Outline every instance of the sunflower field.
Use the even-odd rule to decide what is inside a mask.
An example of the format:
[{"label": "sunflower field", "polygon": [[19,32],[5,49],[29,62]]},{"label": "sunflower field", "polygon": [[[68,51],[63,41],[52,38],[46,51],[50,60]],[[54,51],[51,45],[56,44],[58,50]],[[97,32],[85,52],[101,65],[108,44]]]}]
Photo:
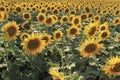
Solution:
[{"label": "sunflower field", "polygon": [[0,0],[0,80],[120,80],[120,0]]}]

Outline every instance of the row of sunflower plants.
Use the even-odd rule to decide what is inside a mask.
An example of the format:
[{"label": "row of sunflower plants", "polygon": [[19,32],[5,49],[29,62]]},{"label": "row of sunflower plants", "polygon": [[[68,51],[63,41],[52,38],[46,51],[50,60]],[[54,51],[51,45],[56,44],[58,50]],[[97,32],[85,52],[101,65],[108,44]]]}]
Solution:
[{"label": "row of sunflower plants", "polygon": [[18,0],[20,1],[14,0],[1,0],[0,3],[0,80],[119,80],[120,78],[120,47],[120,0],[98,0],[97,1],[93,0],[37,0]]}]

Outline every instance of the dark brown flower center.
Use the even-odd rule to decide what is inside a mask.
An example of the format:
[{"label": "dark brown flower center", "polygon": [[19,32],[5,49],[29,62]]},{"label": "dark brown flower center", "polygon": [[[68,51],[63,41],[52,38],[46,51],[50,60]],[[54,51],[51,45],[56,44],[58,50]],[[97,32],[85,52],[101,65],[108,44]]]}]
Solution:
[{"label": "dark brown flower center", "polygon": [[45,42],[45,43],[48,42],[49,38],[46,36],[45,36],[41,39],[46,41]]},{"label": "dark brown flower center", "polygon": [[40,21],[43,21],[44,20],[44,16],[42,15],[40,15],[39,18]]},{"label": "dark brown flower center", "polygon": [[29,14],[24,14],[24,18],[28,19],[30,16]]},{"label": "dark brown flower center", "polygon": [[99,19],[98,15],[97,17],[96,15],[95,20],[98,21]]},{"label": "dark brown flower center", "polygon": [[17,7],[16,10],[17,12],[21,12],[21,8],[19,7]]},{"label": "dark brown flower center", "polygon": [[107,27],[103,26],[102,25],[101,30],[105,30],[105,28]]},{"label": "dark brown flower center", "polygon": [[55,9],[53,12],[54,14],[58,14],[58,10]]},{"label": "dark brown flower center", "polygon": [[63,19],[64,22],[67,22],[68,19],[65,17]]},{"label": "dark brown flower center", "polygon": [[88,12],[90,12],[90,9],[87,7],[85,7],[85,11]]},{"label": "dark brown flower center", "polygon": [[89,35],[94,35],[96,31],[96,27],[92,27],[89,32]]},{"label": "dark brown flower center", "polygon": [[79,19],[76,18],[74,21],[74,24],[78,24],[79,23]]},{"label": "dark brown flower center", "polygon": [[88,44],[85,48],[85,50],[87,53],[91,53],[95,51],[96,51],[97,47],[97,45],[93,43],[90,43],[92,44]]},{"label": "dark brown flower center", "polygon": [[103,32],[101,36],[104,37],[105,37],[109,34],[107,32]]},{"label": "dark brown flower center", "polygon": [[52,22],[52,18],[47,18],[46,21],[46,23],[50,24]]},{"label": "dark brown flower center", "polygon": [[119,21],[119,19],[116,19],[115,21],[116,25]]},{"label": "dark brown flower center", "polygon": [[81,16],[81,20],[85,20],[87,17],[85,14]]},{"label": "dark brown flower center", "polygon": [[27,23],[23,25],[24,29],[29,30],[30,29],[30,25]]},{"label": "dark brown flower center", "polygon": [[60,33],[56,33],[55,38],[60,38],[61,37]]},{"label": "dark brown flower center", "polygon": [[41,43],[40,42],[38,39],[32,39],[34,40],[30,40],[28,43],[27,47],[30,49],[35,49],[39,47]]},{"label": "dark brown flower center", "polygon": [[76,34],[77,30],[74,28],[73,27],[70,31],[70,34]]},{"label": "dark brown flower center", "polygon": [[41,12],[44,13],[45,13],[45,9],[42,9]]},{"label": "dark brown flower center", "polygon": [[112,70],[111,68],[111,71],[116,72],[120,72],[120,62],[118,63],[116,63],[113,68]]},{"label": "dark brown flower center", "polygon": [[10,26],[12,27],[9,27],[7,31],[9,36],[10,36],[10,37],[15,35],[16,33],[16,28],[14,26]]}]

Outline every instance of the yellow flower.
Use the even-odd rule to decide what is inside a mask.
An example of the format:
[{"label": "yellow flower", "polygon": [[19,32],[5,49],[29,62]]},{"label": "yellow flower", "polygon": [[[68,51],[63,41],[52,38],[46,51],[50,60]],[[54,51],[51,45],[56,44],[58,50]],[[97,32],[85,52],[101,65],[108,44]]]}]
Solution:
[{"label": "yellow flower", "polygon": [[45,21],[46,22],[44,22],[46,26],[52,26],[55,21],[54,20],[52,16],[48,16]]},{"label": "yellow flower", "polygon": [[56,69],[52,68],[50,68],[49,73],[53,78],[55,80],[64,80],[64,76],[59,73]]},{"label": "yellow flower", "polygon": [[115,26],[116,26],[120,24],[120,17],[116,17],[113,21],[112,23],[114,27]]},{"label": "yellow flower", "polygon": [[23,44],[22,42],[23,48],[24,49],[26,54],[30,54],[34,55],[40,52],[42,52],[42,50],[43,50],[45,46],[45,42],[42,40],[40,36],[35,36],[33,32],[32,35],[29,37],[24,39]]},{"label": "yellow flower", "polygon": [[101,31],[100,35],[99,36],[100,40],[104,41],[105,40],[109,38],[110,37],[110,33],[109,30],[105,30],[107,31]]},{"label": "yellow flower", "polygon": [[99,30],[100,31],[104,31],[108,29],[108,22],[104,22],[104,23],[100,25]]},{"label": "yellow flower", "polygon": [[37,17],[37,21],[41,24],[43,24],[44,23],[46,19],[46,15],[42,13],[39,13]]},{"label": "yellow flower", "polygon": [[12,40],[16,38],[17,35],[18,37],[19,29],[19,28],[17,24],[15,23],[17,22],[12,21],[14,22],[10,22],[3,26],[2,31],[3,29],[5,40],[9,41],[7,40]]},{"label": "yellow flower", "polygon": [[79,32],[80,29],[77,27],[72,26],[72,28],[71,26],[68,30],[67,28],[67,34],[69,38],[70,36],[70,38],[75,36],[76,35],[80,34],[80,30]]},{"label": "yellow flower", "polygon": [[103,46],[103,44],[99,44],[99,42],[97,40],[93,39],[87,39],[89,40],[85,40],[84,44],[83,42],[81,46],[80,44],[80,54],[84,57],[90,57],[94,55],[95,54],[99,53],[99,51]]},{"label": "yellow flower", "polygon": [[81,22],[79,17],[77,16],[75,17],[73,17],[72,22],[73,25],[76,26],[80,24]]},{"label": "yellow flower", "polygon": [[87,37],[92,38],[95,36],[98,28],[98,23],[90,23],[87,27],[86,25],[85,32],[86,36],[87,34]]},{"label": "yellow flower", "polygon": [[4,12],[0,12],[0,21],[3,21],[4,19]]},{"label": "yellow flower", "polygon": [[105,74],[109,75],[107,76],[111,78],[113,76],[114,77],[120,75],[120,59],[117,55],[116,57],[112,57],[106,61],[106,64],[104,65],[103,70],[105,73]]},{"label": "yellow flower", "polygon": [[56,41],[60,41],[62,36],[63,36],[63,35],[62,31],[58,30],[54,32],[54,40]]},{"label": "yellow flower", "polygon": [[26,38],[27,38],[31,36],[29,34],[24,32],[24,33],[21,34],[20,38],[22,41]]},{"label": "yellow flower", "polygon": [[51,35],[47,34],[42,34],[41,37],[41,39],[45,41],[45,45],[47,45],[51,43]]},{"label": "yellow flower", "polygon": [[31,18],[31,14],[29,13],[23,13],[23,19],[26,20],[30,20]]}]

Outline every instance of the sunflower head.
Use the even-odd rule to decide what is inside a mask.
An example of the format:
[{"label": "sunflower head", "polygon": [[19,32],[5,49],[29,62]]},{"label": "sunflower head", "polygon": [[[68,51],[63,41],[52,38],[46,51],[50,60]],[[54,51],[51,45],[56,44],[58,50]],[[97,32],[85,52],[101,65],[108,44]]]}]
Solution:
[{"label": "sunflower head", "polygon": [[62,25],[63,24],[68,22],[68,16],[62,16],[61,21]]},{"label": "sunflower head", "polygon": [[10,22],[4,25],[2,29],[4,33],[5,40],[12,40],[16,38],[17,35],[18,37],[19,29],[19,28],[17,24],[15,23],[17,22],[12,21],[14,22]]},{"label": "sunflower head", "polygon": [[0,21],[3,21],[4,19],[4,12],[0,12]]},{"label": "sunflower head", "polygon": [[22,41],[26,38],[27,38],[31,36],[29,34],[24,32],[24,33],[21,34],[20,38]]},{"label": "sunflower head", "polygon": [[96,41],[98,40],[93,39],[89,39],[87,40],[83,43],[82,44],[81,46],[80,44],[80,53],[82,56],[88,58],[86,57],[90,57],[98,53],[99,53],[100,50],[103,46],[103,44],[98,44],[100,43]]},{"label": "sunflower head", "polygon": [[31,29],[31,25],[27,22],[25,22],[22,24],[22,28],[25,30],[30,30]]},{"label": "sunflower head", "polygon": [[112,57],[106,61],[106,63],[103,68],[103,70],[105,73],[105,75],[106,73],[109,78],[113,77],[118,76],[120,75],[120,59],[117,55],[116,57]]},{"label": "sunflower head", "polygon": [[47,45],[51,43],[51,35],[47,34],[42,34],[42,35],[41,39],[45,41],[45,45]]},{"label": "sunflower head", "polygon": [[103,41],[109,38],[110,37],[110,33],[109,30],[105,30],[107,31],[102,31],[99,36],[100,40]]},{"label": "sunflower head", "polygon": [[72,24],[76,26],[81,22],[79,17],[77,16],[72,19]]},{"label": "sunflower head", "polygon": [[112,23],[114,27],[115,26],[116,26],[120,24],[120,17],[116,17],[113,21]]},{"label": "sunflower head", "polygon": [[14,11],[19,14],[22,12],[22,9],[20,5],[16,5]]},{"label": "sunflower head", "polygon": [[58,30],[54,32],[54,40],[56,41],[60,41],[62,36],[63,36],[63,35],[62,31]]},{"label": "sunflower head", "polygon": [[85,34],[90,38],[93,38],[95,35],[98,28],[98,23],[91,23],[87,26],[86,26],[85,30]]},{"label": "sunflower head", "polygon": [[52,16],[48,16],[45,21],[46,22],[44,22],[46,26],[52,26],[54,22],[55,22],[53,17]]},{"label": "sunflower head", "polygon": [[46,15],[42,13],[39,13],[37,17],[37,21],[41,24],[43,24],[44,23],[46,19]]},{"label": "sunflower head", "polygon": [[64,80],[64,76],[60,74],[61,73],[57,71],[59,70],[52,68],[50,68],[49,73],[53,78],[53,79],[58,80]]},{"label": "sunflower head", "polygon": [[106,23],[101,24],[99,28],[99,31],[104,31],[108,29],[108,22],[104,22]]},{"label": "sunflower head", "polygon": [[80,29],[77,27],[74,26],[70,27],[67,31],[68,38],[69,36],[70,38],[75,36],[76,35],[80,34],[80,30],[79,32]]},{"label": "sunflower head", "polygon": [[23,19],[26,20],[30,20],[31,18],[31,14],[29,13],[23,13]]},{"label": "sunflower head", "polygon": [[82,22],[87,20],[88,16],[87,14],[82,14],[81,13],[80,18]]},{"label": "sunflower head", "polygon": [[42,52],[42,50],[43,50],[45,46],[45,42],[42,40],[40,36],[33,35],[35,34],[33,32],[32,35],[29,37],[24,39],[23,44],[22,42],[23,48],[24,49],[26,54],[30,54],[34,55],[38,53]]}]

